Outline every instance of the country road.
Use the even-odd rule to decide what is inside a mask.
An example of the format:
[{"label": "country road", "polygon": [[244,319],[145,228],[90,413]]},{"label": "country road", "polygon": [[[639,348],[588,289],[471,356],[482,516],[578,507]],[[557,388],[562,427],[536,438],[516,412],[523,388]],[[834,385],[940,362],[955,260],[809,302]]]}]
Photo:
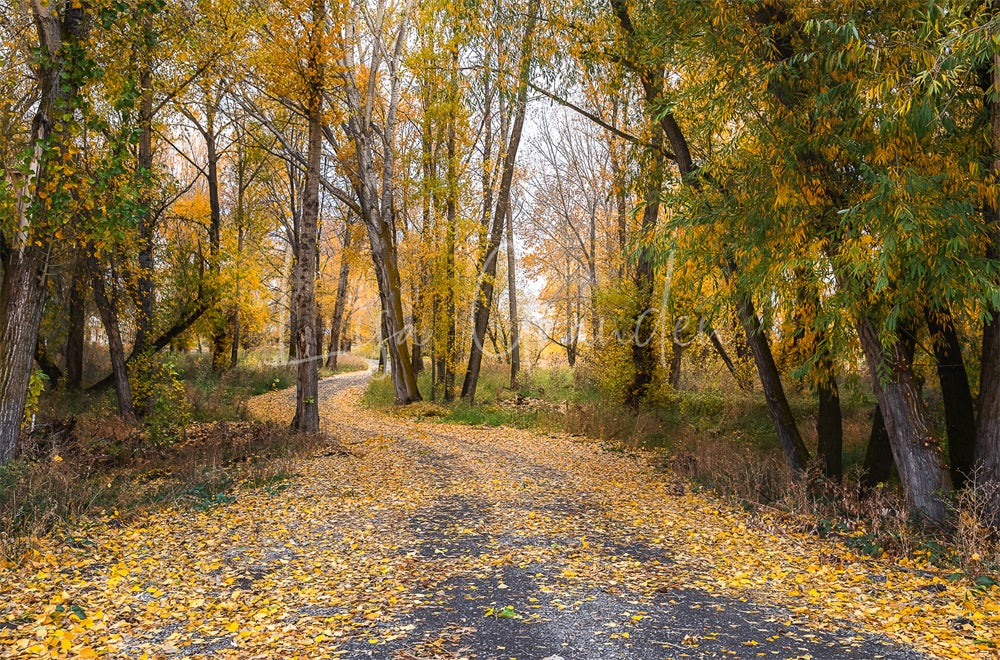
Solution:
[{"label": "country road", "polygon": [[[69,551],[55,549],[19,574],[3,576],[2,589],[28,589],[40,603],[57,597],[100,612],[95,629],[83,631],[100,657],[332,658],[586,660],[722,657],[757,658],[856,658],[993,657],[983,641],[996,640],[1000,614],[995,593],[975,596],[929,567],[900,566],[856,555],[834,543],[786,530],[771,518],[744,513],[655,469],[650,454],[612,451],[580,438],[507,429],[447,425],[364,409],[357,401],[370,373],[353,373],[322,380],[320,391],[322,423],[338,443],[302,459],[281,488],[242,488],[235,501],[201,512],[182,507],[160,512],[134,524],[94,531],[80,566],[66,566]],[[258,396],[250,405],[254,415],[286,423],[294,409],[293,390]],[[6,612],[0,623],[0,649],[10,657],[31,657],[16,638],[16,613]]]}]

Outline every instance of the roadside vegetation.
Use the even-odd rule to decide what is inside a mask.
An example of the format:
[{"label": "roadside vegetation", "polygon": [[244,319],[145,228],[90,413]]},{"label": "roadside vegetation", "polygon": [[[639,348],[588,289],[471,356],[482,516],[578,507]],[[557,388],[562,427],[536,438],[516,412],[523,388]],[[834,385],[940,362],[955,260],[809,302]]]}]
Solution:
[{"label": "roadside vegetation", "polygon": [[[0,558],[16,561],[39,535],[62,532],[89,518],[124,520],[153,507],[176,505],[204,508],[231,501],[241,488],[276,488],[294,472],[293,458],[331,440],[318,434],[293,434],[287,426],[255,421],[246,412],[248,397],[295,386],[295,368],[275,363],[264,353],[249,353],[239,365],[221,375],[212,370],[208,355],[184,353],[168,354],[154,363],[140,365],[135,400],[148,402],[140,423],[128,424],[114,414],[114,399],[110,390],[94,393],[57,391],[42,394],[32,431],[25,434],[20,458],[0,466]],[[341,355],[336,369],[322,369],[321,376],[366,369],[369,363],[354,355]]]},{"label": "roadside vegetation", "polygon": [[[543,433],[567,433],[600,442],[604,450],[614,452],[648,451],[667,479],[680,478],[693,491],[709,490],[753,512],[782,515],[787,527],[834,539],[864,555],[928,559],[938,566],[972,578],[988,588],[1000,577],[1000,547],[988,528],[986,503],[969,490],[949,501],[957,525],[947,530],[927,528],[909,514],[895,469],[887,482],[874,485],[865,482],[864,469],[872,422],[873,394],[860,380],[843,388],[843,482],[827,480],[818,464],[811,465],[809,481],[797,480],[785,463],[762,392],[726,388],[728,375],[691,373],[680,390],[665,384],[656,389],[638,414],[625,405],[615,403],[591,368],[580,363],[573,369],[566,366],[540,366],[520,372],[517,387],[510,389],[509,365],[491,364],[483,368],[474,404],[461,399],[444,402],[438,390],[432,399],[430,370],[421,371],[418,382],[426,401],[401,407],[395,404],[391,379],[374,377],[362,397],[362,405],[385,413],[444,424],[531,429]],[[811,451],[816,449],[815,399],[805,388],[789,389],[789,401]],[[943,424],[943,410],[936,409],[939,424]]]}]

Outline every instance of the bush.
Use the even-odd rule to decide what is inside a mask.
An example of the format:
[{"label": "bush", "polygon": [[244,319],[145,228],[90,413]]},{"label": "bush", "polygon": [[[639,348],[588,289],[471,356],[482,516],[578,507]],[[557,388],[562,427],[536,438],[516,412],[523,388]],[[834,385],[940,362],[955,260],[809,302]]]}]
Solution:
[{"label": "bush", "polygon": [[163,358],[146,354],[134,362],[132,383],[133,389],[133,399],[139,416],[143,419],[149,440],[155,447],[171,444],[181,438],[192,417],[186,390],[173,361],[169,357]]}]

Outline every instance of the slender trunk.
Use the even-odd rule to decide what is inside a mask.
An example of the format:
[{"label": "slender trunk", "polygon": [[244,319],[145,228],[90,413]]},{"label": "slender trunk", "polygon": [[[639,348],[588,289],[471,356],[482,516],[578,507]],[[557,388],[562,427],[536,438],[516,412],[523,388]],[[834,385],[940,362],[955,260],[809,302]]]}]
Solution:
[{"label": "slender trunk", "polygon": [[[219,177],[219,155],[217,149],[217,139],[213,101],[209,98],[206,103],[206,118],[204,130],[207,157],[206,168],[210,212],[209,225],[209,270],[212,275],[211,294],[212,299],[218,299],[220,282],[221,220],[222,222]],[[213,324],[212,337],[212,360],[213,370],[219,373],[225,370],[231,360],[231,350],[228,342],[227,325],[222,314]]]},{"label": "slender trunk", "polygon": [[[459,182],[458,177],[458,155],[456,149],[456,124],[455,103],[453,100],[449,114],[447,132],[446,203],[445,252],[445,296],[441,313],[445,315],[447,325],[444,361],[443,388],[443,397],[446,402],[453,401],[455,392],[455,369],[457,365],[456,345],[455,290],[456,286],[455,273],[455,259]],[[452,91],[456,93],[454,79],[457,67],[457,49],[454,54],[452,77]]]},{"label": "slender trunk", "polygon": [[121,416],[128,421],[135,421],[136,415],[134,410],[125,354],[118,321],[117,306],[113,296],[109,296],[106,289],[103,271],[95,256],[90,256],[90,265],[92,288],[95,303],[107,336],[117,402]]},{"label": "slender trunk", "polygon": [[[633,379],[626,396],[626,404],[635,411],[645,398],[654,374],[656,363],[656,355],[653,337],[656,327],[656,319],[653,312],[654,279],[655,267],[651,254],[644,250],[639,253],[632,275],[635,294],[635,313],[631,320],[633,333],[631,347],[633,370]],[[641,233],[646,238],[655,228],[659,217],[660,200],[664,179],[663,133],[658,125],[653,125],[651,169],[647,174],[648,181],[642,218]]]},{"label": "slender trunk", "polygon": [[[241,331],[239,302],[241,297],[241,282],[238,275],[235,282],[235,291],[234,300],[231,313],[231,336],[230,369],[237,368],[239,357],[239,348],[241,340]],[[241,258],[244,245],[245,233],[243,228],[239,226],[237,240],[237,256],[238,262]],[[241,182],[238,205],[238,216],[242,223],[243,215],[243,186]]]},{"label": "slender trunk", "polygon": [[514,246],[513,215],[512,209],[508,208],[506,230],[506,241],[508,276],[509,321],[511,328],[511,335],[510,388],[514,391],[518,386],[518,376],[520,369],[520,339],[516,283],[516,258]]},{"label": "slender trunk", "polygon": [[531,70],[534,32],[540,4],[539,0],[529,0],[528,19],[522,44],[519,71],[517,101],[514,120],[504,160],[502,177],[484,262],[480,270],[480,282],[475,302],[473,335],[468,366],[462,388],[462,397],[471,403],[474,399],[481,367],[483,343],[492,307],[498,252],[508,211],[515,164],[526,112],[528,86]]},{"label": "slender trunk", "polygon": [[[288,345],[287,356],[289,362],[294,362],[298,357],[298,347],[295,340],[298,330],[298,319],[297,315],[298,311],[296,306],[298,281],[296,274],[296,265],[299,261],[297,249],[293,249],[291,267],[289,271],[289,307],[286,332]],[[296,219],[296,223],[301,223],[301,219]]]},{"label": "slender trunk", "polygon": [[826,477],[839,483],[842,477],[843,426],[835,361],[828,344],[827,329],[820,324],[822,303],[818,286],[813,279],[811,270],[803,266],[795,269],[796,289],[795,329],[792,343],[798,356],[815,356],[815,362],[810,375],[818,400],[816,427],[817,435],[817,454]]},{"label": "slender trunk", "polygon": [[311,0],[312,18],[308,63],[311,81],[307,111],[308,119],[308,135],[307,158],[300,229],[295,267],[296,281],[294,307],[296,311],[296,325],[293,343],[297,346],[298,365],[296,389],[296,411],[292,424],[293,431],[316,434],[319,429],[318,372],[320,356],[316,353],[317,341],[315,286],[317,266],[317,255],[320,175],[323,138],[322,123],[322,92],[320,86],[324,75],[321,61],[322,33],[325,29],[326,9],[324,0]]},{"label": "slender trunk", "polygon": [[936,366],[944,407],[947,434],[950,474],[955,488],[963,488],[974,467],[975,438],[976,430],[974,405],[959,338],[950,311],[946,306],[933,310],[928,308],[925,315],[932,342]]},{"label": "slender trunk", "polygon": [[86,261],[79,258],[74,266],[69,295],[68,324],[68,334],[65,353],[66,385],[69,390],[78,390],[82,386],[86,312]]},{"label": "slender trunk", "polygon": [[823,466],[825,475],[832,480],[840,482],[843,472],[842,460],[843,450],[843,426],[841,406],[835,368],[832,359],[824,347],[824,354],[820,361],[816,387],[818,399],[818,410],[816,426],[818,442],[817,447],[817,454]]},{"label": "slender trunk", "polygon": [[337,369],[338,355],[341,349],[341,338],[343,321],[350,274],[350,263],[347,252],[350,247],[351,236],[350,225],[346,223],[342,242],[341,257],[335,303],[332,315],[330,337],[328,351],[327,368]]},{"label": "slender trunk", "polygon": [[729,355],[718,334],[714,328],[708,327],[708,336],[712,345],[722,360],[727,369],[735,381],[742,391],[747,392],[752,391],[752,385],[738,373],[734,363]]},{"label": "slender trunk", "polygon": [[152,125],[153,109],[152,66],[149,53],[145,51],[151,41],[151,15],[144,14],[142,24],[142,43],[139,48],[144,49],[139,77],[140,96],[139,111],[139,138],[137,164],[141,174],[147,181],[143,183],[140,205],[143,209],[137,222],[138,271],[136,275],[136,284],[138,300],[135,338],[133,344],[133,351],[138,354],[146,349],[152,330],[155,303],[154,280],[154,243],[155,221],[149,189],[153,171]]},{"label": "slender trunk", "polygon": [[809,460],[809,455],[795,421],[781,382],[779,373],[773,357],[768,339],[752,303],[748,297],[742,295],[737,301],[737,314],[745,332],[749,349],[754,360],[766,399],[767,407],[788,465],[797,473],[804,473]]},{"label": "slender trunk", "polygon": [[[618,148],[618,141],[613,137],[609,137],[609,151],[616,211],[618,248],[622,258],[622,266],[619,270],[619,279],[624,279],[627,261],[625,257],[628,241],[628,193],[626,181],[626,174]],[[613,100],[612,113],[612,125],[618,127],[619,102],[617,97]]]},{"label": "slender trunk", "polygon": [[674,341],[672,345],[672,352],[669,373],[669,383],[672,388],[676,390],[680,390],[682,360],[684,345]]},{"label": "slender trunk", "polygon": [[[193,307],[186,312],[168,329],[157,337],[153,342],[149,342],[146,351],[150,354],[154,354],[165,348],[187,331],[210,309],[210,304],[203,300],[198,300]],[[114,374],[110,374],[103,379],[88,387],[86,391],[97,391],[105,388],[113,384]],[[141,355],[134,350],[129,355],[126,361],[130,364]],[[198,353],[202,352],[199,336]]]},{"label": "slender trunk", "polygon": [[[402,290],[395,239],[395,218],[392,204],[395,155],[393,137],[400,98],[400,69],[409,15],[404,15],[397,31],[391,56],[386,60],[389,68],[389,98],[386,104],[381,131],[372,126],[374,95],[371,89],[363,96],[352,77],[344,88],[344,99],[348,112],[343,127],[351,137],[355,151],[358,200],[368,235],[381,304],[382,319],[386,327],[385,340],[390,360],[396,404],[405,405],[421,399],[411,361],[401,295]],[[345,60],[349,67],[353,67],[353,50]],[[371,83],[379,72],[371,70],[367,74]],[[381,154],[380,173],[376,168],[376,154]]]},{"label": "slender trunk", "polygon": [[411,308],[411,326],[413,330],[413,344],[411,352],[411,360],[413,373],[418,375],[423,371],[424,367],[423,347],[421,339],[422,318],[420,312],[423,305],[423,298],[424,292],[418,283],[414,288],[414,301]]},{"label": "slender trunk", "polygon": [[873,415],[872,425],[861,477],[861,485],[864,490],[870,490],[887,481],[890,477],[893,464],[893,455],[888,433],[880,406],[876,404]]}]

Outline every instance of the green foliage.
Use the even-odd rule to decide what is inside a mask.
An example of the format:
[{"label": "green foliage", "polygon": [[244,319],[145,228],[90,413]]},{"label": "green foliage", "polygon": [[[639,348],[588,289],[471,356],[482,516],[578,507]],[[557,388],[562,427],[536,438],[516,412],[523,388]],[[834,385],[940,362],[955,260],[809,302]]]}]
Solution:
[{"label": "green foliage", "polygon": [[45,388],[45,384],[48,378],[41,370],[36,370],[31,375],[29,383],[24,413],[24,425],[29,425],[32,419],[38,411],[39,401]]},{"label": "green foliage", "polygon": [[181,438],[192,418],[191,408],[186,395],[186,391],[173,362],[168,358],[145,354],[133,363],[132,382],[134,403],[144,423],[151,443],[156,446],[171,444]]}]

